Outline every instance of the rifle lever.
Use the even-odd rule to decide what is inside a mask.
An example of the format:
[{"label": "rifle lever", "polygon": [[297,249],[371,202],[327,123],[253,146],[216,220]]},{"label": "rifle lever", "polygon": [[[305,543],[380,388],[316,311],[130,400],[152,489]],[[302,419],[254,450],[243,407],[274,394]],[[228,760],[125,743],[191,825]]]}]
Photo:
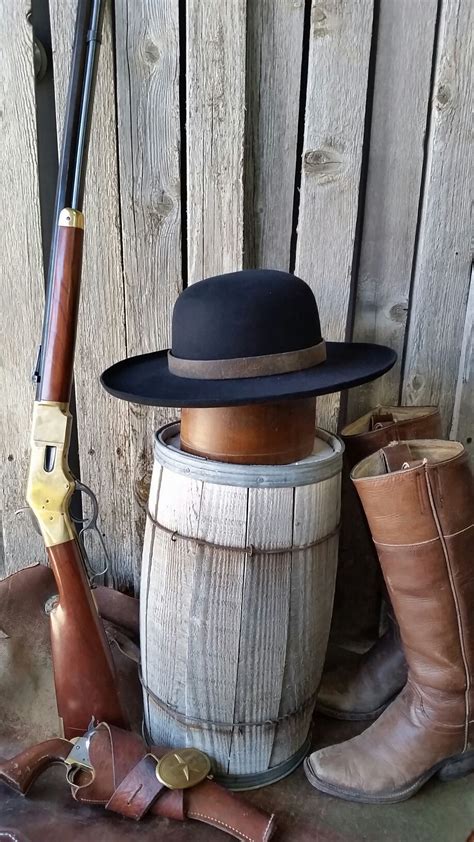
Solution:
[{"label": "rifle lever", "polygon": [[[93,491],[83,483],[76,479],[75,482],[75,489],[89,497],[92,507],[92,511],[89,517],[81,518],[71,516],[75,523],[82,525],[78,532],[78,536],[86,563],[88,571],[89,580],[91,585],[96,578],[106,574],[110,567],[111,561],[104,539],[104,537],[98,526],[99,508],[97,498]],[[99,539],[106,562],[105,567],[99,571],[95,571],[92,565],[84,543],[84,533],[87,531],[95,532]]]}]

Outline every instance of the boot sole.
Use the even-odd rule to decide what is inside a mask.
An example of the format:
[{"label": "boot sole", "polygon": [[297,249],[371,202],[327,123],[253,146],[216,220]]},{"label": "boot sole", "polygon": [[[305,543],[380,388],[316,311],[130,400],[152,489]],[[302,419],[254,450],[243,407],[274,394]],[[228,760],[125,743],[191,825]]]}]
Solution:
[{"label": "boot sole", "polygon": [[307,778],[314,787],[323,793],[354,802],[374,804],[387,804],[401,802],[407,800],[419,791],[423,785],[436,775],[441,781],[445,782],[458,779],[474,772],[474,750],[464,754],[459,754],[438,763],[414,781],[402,788],[388,792],[373,795],[359,791],[343,789],[321,780],[312,770],[308,757],[304,762],[304,770]]}]

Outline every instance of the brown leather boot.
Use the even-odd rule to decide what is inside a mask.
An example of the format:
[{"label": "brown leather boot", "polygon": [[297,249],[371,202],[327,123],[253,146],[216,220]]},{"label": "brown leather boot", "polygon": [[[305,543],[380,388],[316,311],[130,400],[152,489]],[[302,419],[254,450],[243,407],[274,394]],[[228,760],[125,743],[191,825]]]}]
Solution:
[{"label": "brown leather boot", "polygon": [[[403,687],[406,680],[407,670],[396,624],[389,609],[389,627],[386,633],[365,653],[359,659],[330,668],[324,673],[318,695],[317,710],[329,717],[346,720],[368,720],[378,717]],[[345,467],[348,471],[362,459],[394,440],[417,439],[433,439],[441,437],[441,421],[439,411],[436,407],[398,407],[380,405],[342,429],[341,436],[345,444]],[[361,563],[353,566],[357,580],[365,579],[363,567],[367,563],[377,570],[374,578],[378,578],[378,563],[370,533],[354,489],[350,487],[345,495],[346,515],[341,542],[343,556],[345,544],[354,547],[353,531],[357,531],[357,552]],[[354,589],[347,579],[347,573],[342,560],[334,611],[344,611],[344,590],[354,600]],[[369,596],[365,592],[359,601],[366,604]],[[357,603],[354,610],[360,610]]]},{"label": "brown leather boot", "polygon": [[474,483],[466,452],[459,442],[411,441],[390,446],[365,459],[354,468],[352,476],[368,519],[391,600],[399,625],[408,668],[408,680],[403,691],[372,726],[354,739],[314,752],[305,762],[306,776],[317,789],[345,799],[370,803],[389,803],[408,799],[434,774],[446,781],[474,771],[474,578],[473,555],[474,529]]},{"label": "brown leather boot", "polygon": [[433,406],[384,406],[380,405],[342,429],[341,436],[345,444],[347,456],[351,468],[364,458],[393,441],[402,441],[414,439],[438,439],[441,435],[441,420],[438,408]]},{"label": "brown leather boot", "polygon": [[407,668],[403,650],[400,642],[398,625],[392,615],[388,616],[388,630],[367,652],[353,661],[340,664],[328,670],[323,677],[318,694],[317,711],[329,717],[344,720],[367,720],[377,718],[399,692],[406,682]]}]

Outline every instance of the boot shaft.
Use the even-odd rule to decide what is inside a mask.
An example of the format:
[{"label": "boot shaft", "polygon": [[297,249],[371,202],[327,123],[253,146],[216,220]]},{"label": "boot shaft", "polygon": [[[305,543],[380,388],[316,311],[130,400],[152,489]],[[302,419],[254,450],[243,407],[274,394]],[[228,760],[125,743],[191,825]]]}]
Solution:
[{"label": "boot shaft", "polygon": [[433,406],[417,407],[407,407],[383,406],[379,405],[342,429],[341,433],[346,449],[346,461],[349,467],[353,466],[365,457],[386,446],[392,441],[397,441],[416,439],[437,439],[442,435],[440,414],[438,408]]},{"label": "boot shaft", "polygon": [[379,557],[383,573],[399,625],[412,680],[423,688],[427,705],[434,690],[437,703],[445,697],[449,708],[452,693],[465,700],[469,719],[473,718],[474,697],[472,688],[474,677],[474,485],[467,454],[460,443],[422,440],[390,446],[366,458],[353,469],[352,477],[366,514]]},{"label": "boot shaft", "polygon": [[387,598],[371,536],[356,493],[349,478],[350,469],[364,457],[374,452],[391,441],[416,438],[438,438],[441,434],[441,424],[439,410],[435,407],[401,407],[377,405],[373,409],[344,428],[341,433],[345,446],[342,495],[343,513],[339,550],[339,564],[334,606],[332,629],[333,640],[346,641],[370,640],[376,638],[380,629],[382,600]]},{"label": "boot shaft", "polygon": [[[375,542],[397,544],[415,543],[436,538],[440,533],[448,539],[473,527],[474,480],[467,453],[461,443],[441,440],[421,440],[395,442],[360,461],[351,472],[351,477],[360,498]],[[407,533],[412,540],[406,541]]]}]

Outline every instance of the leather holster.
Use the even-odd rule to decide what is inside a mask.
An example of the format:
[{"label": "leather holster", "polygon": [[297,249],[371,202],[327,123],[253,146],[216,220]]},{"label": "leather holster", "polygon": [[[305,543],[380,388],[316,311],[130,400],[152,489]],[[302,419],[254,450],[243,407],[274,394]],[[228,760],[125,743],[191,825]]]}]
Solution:
[{"label": "leather holster", "polygon": [[[78,802],[90,805],[100,805],[127,818],[138,820],[149,814],[176,820],[195,819],[224,831],[242,842],[267,842],[273,834],[275,827],[274,817],[254,807],[208,778],[194,786],[186,789],[168,789],[157,777],[158,759],[169,752],[168,748],[149,746],[138,735],[101,722],[89,732],[88,755],[89,768],[78,767],[68,778],[73,798]],[[73,745],[69,741],[59,738],[35,745],[10,760],[0,761],[0,781],[22,794],[26,794],[40,774],[51,765],[62,761],[66,764]]]},{"label": "leather holster", "polygon": [[274,828],[274,818],[245,802],[209,779],[189,789],[169,790],[162,786],[156,775],[156,759],[169,752],[169,748],[157,747],[148,748],[138,735],[102,723],[96,730],[90,745],[89,755],[94,771],[93,777],[85,773],[81,773],[84,779],[78,776],[72,788],[73,797],[80,802],[103,804],[107,809],[137,820],[149,812],[155,815],[180,820],[192,818],[214,826],[245,842],[265,842],[270,839]]}]

